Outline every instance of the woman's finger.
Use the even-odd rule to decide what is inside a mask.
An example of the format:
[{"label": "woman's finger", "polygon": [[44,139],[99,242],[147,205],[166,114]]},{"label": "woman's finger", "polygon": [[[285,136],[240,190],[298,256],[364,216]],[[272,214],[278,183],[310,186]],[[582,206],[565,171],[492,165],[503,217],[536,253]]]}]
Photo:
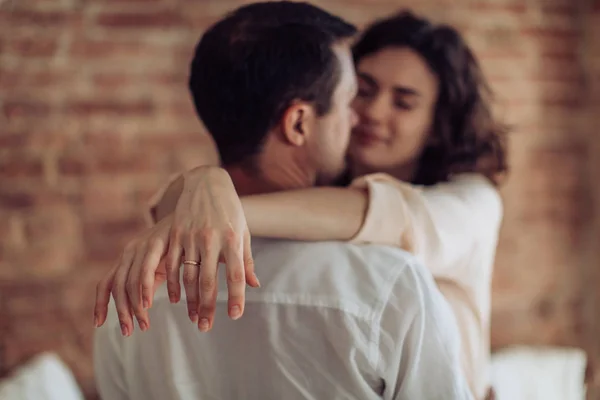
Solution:
[{"label": "woman's finger", "polygon": [[214,318],[216,304],[217,284],[218,282],[217,271],[219,256],[221,253],[221,246],[219,238],[212,231],[208,230],[198,235],[197,240],[200,248],[202,261],[200,272],[200,278],[196,285],[200,292],[199,317],[198,327],[201,331],[206,332],[211,329]]},{"label": "woman's finger", "polygon": [[198,323],[198,280],[200,264],[200,255],[195,243],[192,235],[186,235],[184,239],[183,283],[186,294],[188,313],[190,320],[194,323]]},{"label": "woman's finger", "polygon": [[116,265],[98,284],[96,290],[96,299],[94,311],[94,325],[96,328],[102,326],[106,320],[107,315],[108,305],[110,301],[110,295],[114,280],[116,271]]},{"label": "woman's finger", "polygon": [[260,283],[258,278],[255,272],[255,267],[251,247],[251,240],[250,235],[248,230],[246,229],[243,239],[243,262],[245,271],[245,275],[246,283],[250,286],[255,288],[260,287]]},{"label": "woman's finger", "polygon": [[152,305],[154,290],[156,272],[159,266],[161,260],[167,249],[167,244],[166,240],[160,237],[158,237],[151,240],[147,251],[141,265],[141,273],[140,277],[142,302],[144,309],[149,309]]},{"label": "woman's finger", "polygon": [[116,272],[111,292],[115,303],[120,324],[122,335],[127,337],[131,335],[133,331],[133,318],[126,290],[126,284],[129,271],[133,262],[134,252],[130,250],[126,250],[123,255],[116,269]]},{"label": "woman's finger", "polygon": [[171,303],[179,303],[181,296],[180,273],[180,268],[183,249],[181,243],[181,235],[179,230],[173,229],[170,236],[167,253],[165,257],[165,266],[167,278],[167,286],[169,298]]},{"label": "woman's finger", "polygon": [[225,241],[225,247],[223,252],[225,256],[227,275],[228,297],[228,313],[230,317],[235,320],[241,317],[244,312],[246,279],[243,261],[243,245],[233,230],[227,233]]},{"label": "woman's finger", "polygon": [[135,315],[141,330],[144,331],[148,329],[149,325],[149,321],[147,316],[147,312],[143,306],[142,300],[140,276],[141,276],[142,264],[147,252],[149,251],[148,244],[145,244],[138,247],[133,259],[127,279],[126,288],[127,295],[129,302],[129,304]]}]

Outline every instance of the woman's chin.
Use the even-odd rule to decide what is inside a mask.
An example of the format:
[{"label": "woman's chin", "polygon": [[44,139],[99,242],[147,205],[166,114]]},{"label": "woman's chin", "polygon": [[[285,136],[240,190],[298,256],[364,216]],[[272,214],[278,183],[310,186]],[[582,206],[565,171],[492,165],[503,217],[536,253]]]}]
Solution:
[{"label": "woman's chin", "polygon": [[373,149],[367,148],[361,146],[353,145],[349,150],[349,158],[352,164],[362,167],[359,169],[362,169],[375,172],[376,171],[385,169],[385,167],[382,163],[382,155],[378,152]]}]

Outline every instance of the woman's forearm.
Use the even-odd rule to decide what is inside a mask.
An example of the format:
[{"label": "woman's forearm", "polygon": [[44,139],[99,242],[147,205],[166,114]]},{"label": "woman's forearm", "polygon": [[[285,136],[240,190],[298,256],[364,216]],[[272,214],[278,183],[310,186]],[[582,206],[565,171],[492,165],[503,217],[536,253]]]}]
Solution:
[{"label": "woman's forearm", "polygon": [[242,203],[250,231],[253,236],[312,241],[333,240],[348,240],[355,236],[361,227],[368,207],[368,194],[366,190],[347,188],[320,187],[314,188],[242,197]]},{"label": "woman's forearm", "polygon": [[178,201],[183,189],[183,175],[179,175],[176,179],[171,182],[162,195],[156,204],[151,207],[151,213],[155,223],[174,212]]},{"label": "woman's forearm", "polygon": [[217,177],[222,181],[225,177],[226,181],[230,179],[226,172],[221,167],[210,165],[201,165],[177,176],[160,195],[160,197],[151,207],[150,212],[155,223],[174,212],[176,208],[185,186],[188,191],[193,191],[202,190],[207,187],[215,183],[209,183],[205,180],[210,176]]}]

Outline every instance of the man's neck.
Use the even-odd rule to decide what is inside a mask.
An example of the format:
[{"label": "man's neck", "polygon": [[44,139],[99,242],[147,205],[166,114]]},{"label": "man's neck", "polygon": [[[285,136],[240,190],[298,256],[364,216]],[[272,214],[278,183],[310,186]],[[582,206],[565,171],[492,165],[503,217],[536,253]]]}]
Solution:
[{"label": "man's neck", "polygon": [[350,163],[350,171],[353,179],[366,175],[374,173],[385,173],[399,180],[406,182],[411,182],[414,178],[415,173],[416,169],[414,164],[400,166],[387,169],[383,170],[374,170],[365,166],[354,163]]},{"label": "man's neck", "polygon": [[315,180],[314,176],[298,165],[292,162],[288,158],[287,163],[283,160],[274,163],[264,161],[255,166],[239,165],[227,167],[225,168],[229,174],[239,196],[243,196],[269,193],[279,191],[299,189],[310,187],[314,185]]},{"label": "man's neck", "polygon": [[240,196],[306,188],[314,186],[317,180],[317,172],[310,155],[307,151],[306,147],[300,148],[286,144],[276,132],[271,132],[262,147],[260,154],[247,161],[225,169],[229,172],[237,192]]}]

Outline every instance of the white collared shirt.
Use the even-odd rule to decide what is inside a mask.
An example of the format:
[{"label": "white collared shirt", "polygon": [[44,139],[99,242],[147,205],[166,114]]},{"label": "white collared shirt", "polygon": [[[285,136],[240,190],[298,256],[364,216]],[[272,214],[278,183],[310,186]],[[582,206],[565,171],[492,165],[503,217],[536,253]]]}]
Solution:
[{"label": "white collared shirt", "polygon": [[150,313],[151,328],[146,332],[136,331],[129,339],[121,336],[118,320],[112,302],[106,324],[96,332],[94,348],[95,372],[100,393],[105,400],[196,399],[246,400],[343,399],[437,400],[472,399],[460,365],[460,343],[455,318],[428,271],[412,256],[401,250],[372,245],[363,246],[333,242],[310,243],[254,239],[253,247],[254,262],[263,287],[247,290],[245,313],[239,321],[232,321],[227,316],[227,296],[224,268],[220,268],[219,294],[214,325],[210,333],[202,333],[189,321],[185,301],[171,306],[164,290],[158,292]]},{"label": "white collared shirt", "polygon": [[369,189],[369,207],[362,226],[353,239],[354,243],[371,243],[386,244],[402,248],[415,255],[432,273],[440,290],[452,309],[459,328],[462,353],[462,366],[472,391],[477,399],[484,399],[489,387],[490,335],[492,276],[499,231],[502,218],[502,201],[498,191],[485,176],[478,174],[458,174],[449,181],[426,187],[420,187],[400,181],[386,174],[379,173],[358,178],[351,185],[357,188]]}]

